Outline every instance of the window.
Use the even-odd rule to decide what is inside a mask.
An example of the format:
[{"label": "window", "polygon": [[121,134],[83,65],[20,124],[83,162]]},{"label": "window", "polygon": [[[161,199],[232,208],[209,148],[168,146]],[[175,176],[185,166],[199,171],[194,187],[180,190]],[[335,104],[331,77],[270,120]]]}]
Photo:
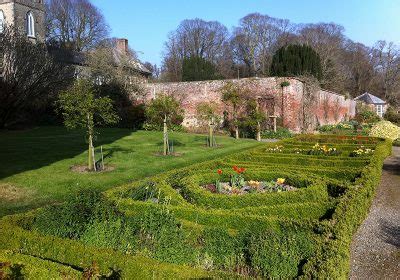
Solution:
[{"label": "window", "polygon": [[0,32],[1,34],[4,30],[5,24],[4,14],[2,10],[0,10]]},{"label": "window", "polygon": [[27,24],[26,29],[28,37],[35,37],[35,26],[34,17],[32,12],[28,12],[27,15]]},{"label": "window", "polygon": [[376,112],[379,117],[383,117],[383,105],[376,105]]}]

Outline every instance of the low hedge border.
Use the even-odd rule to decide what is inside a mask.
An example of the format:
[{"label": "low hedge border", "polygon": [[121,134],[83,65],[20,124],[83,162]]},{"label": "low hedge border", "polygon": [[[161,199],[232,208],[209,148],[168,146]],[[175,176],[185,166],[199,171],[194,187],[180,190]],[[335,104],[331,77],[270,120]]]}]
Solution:
[{"label": "low hedge border", "polygon": [[332,219],[326,226],[325,231],[325,242],[319,248],[315,256],[305,265],[303,278],[308,279],[312,278],[327,279],[348,279],[350,267],[350,248],[353,236],[367,215],[381,178],[381,172],[384,159],[391,154],[392,144],[391,140],[387,140],[378,144],[375,152],[371,158],[369,165],[363,169],[361,176],[355,182],[353,188],[350,188],[340,200],[333,214]]},{"label": "low hedge border", "polygon": [[6,219],[0,220],[0,249],[18,253],[42,259],[65,264],[83,269],[91,266],[93,261],[96,261],[102,274],[107,274],[110,267],[122,270],[122,277],[128,279],[134,275],[138,279],[177,279],[218,277],[218,275],[227,277],[227,274],[217,272],[213,273],[191,267],[157,262],[157,261],[141,256],[133,256],[120,253],[111,249],[105,249],[87,246],[75,240],[65,239],[49,236],[44,236],[36,232],[28,231],[23,229]]}]

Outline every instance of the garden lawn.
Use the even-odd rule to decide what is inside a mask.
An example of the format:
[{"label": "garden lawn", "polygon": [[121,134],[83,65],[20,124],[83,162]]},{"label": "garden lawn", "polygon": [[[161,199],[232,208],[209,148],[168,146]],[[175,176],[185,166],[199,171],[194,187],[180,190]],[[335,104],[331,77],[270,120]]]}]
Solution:
[{"label": "garden lawn", "polygon": [[[87,160],[85,136],[83,131],[69,131],[61,127],[42,127],[24,131],[0,132],[0,217],[6,215],[42,206],[50,202],[61,201],[74,194],[80,189],[95,189],[104,190],[142,178],[177,168],[235,153],[242,150],[259,145],[255,140],[237,140],[227,137],[217,137],[217,143],[222,147],[215,149],[205,147],[206,137],[202,135],[170,132],[170,138],[174,145],[174,150],[181,155],[164,157],[157,155],[162,149],[162,132],[133,131],[129,130],[109,128],[101,129],[95,144],[97,147],[103,145],[105,164],[115,167],[114,171],[94,174],[83,174],[70,171],[71,166],[77,165],[85,165]],[[101,158],[98,152],[97,159]]]}]

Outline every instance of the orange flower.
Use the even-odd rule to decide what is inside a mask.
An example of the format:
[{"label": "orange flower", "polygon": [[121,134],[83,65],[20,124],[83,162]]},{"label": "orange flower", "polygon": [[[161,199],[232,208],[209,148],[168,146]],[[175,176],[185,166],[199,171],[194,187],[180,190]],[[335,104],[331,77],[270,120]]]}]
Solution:
[{"label": "orange flower", "polygon": [[233,166],[233,170],[237,172],[238,171],[238,167],[237,166]]},{"label": "orange flower", "polygon": [[222,173],[223,173],[221,169],[218,169],[217,172],[220,176]]}]

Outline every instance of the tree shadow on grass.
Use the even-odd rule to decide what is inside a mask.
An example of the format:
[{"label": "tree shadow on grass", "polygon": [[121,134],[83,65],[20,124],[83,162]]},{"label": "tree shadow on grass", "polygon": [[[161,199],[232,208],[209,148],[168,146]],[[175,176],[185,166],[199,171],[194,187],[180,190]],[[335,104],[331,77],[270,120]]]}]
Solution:
[{"label": "tree shadow on grass", "polygon": [[[186,146],[186,144],[178,140],[171,138],[169,138],[169,144],[174,146],[175,147],[182,147]],[[160,141],[159,143],[158,141],[156,145],[160,147],[163,146],[163,142]]]},{"label": "tree shadow on grass", "polygon": [[[86,151],[87,151],[87,144],[85,140],[85,132],[82,130],[67,130],[62,127],[44,127],[40,128],[21,131],[4,131],[0,132],[0,179],[24,172],[41,168],[63,160],[72,158]],[[97,147],[112,143],[132,133],[132,131],[125,129],[104,128],[98,130],[99,134],[95,143]],[[119,148],[112,148],[107,152],[111,152],[109,156],[118,151]]]}]

